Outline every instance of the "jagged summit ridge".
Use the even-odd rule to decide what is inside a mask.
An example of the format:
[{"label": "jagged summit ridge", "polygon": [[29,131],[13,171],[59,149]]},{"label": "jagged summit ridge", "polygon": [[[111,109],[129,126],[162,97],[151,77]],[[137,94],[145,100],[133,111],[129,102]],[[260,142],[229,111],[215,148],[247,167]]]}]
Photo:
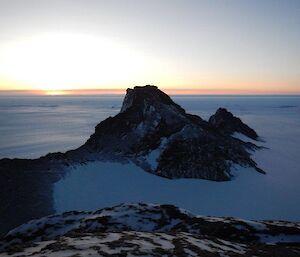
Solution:
[{"label": "jagged summit ridge", "polygon": [[162,104],[169,105],[173,105],[175,106],[182,111],[184,111],[179,105],[175,104],[169,96],[163,92],[158,89],[158,87],[152,85],[148,85],[144,86],[137,86],[133,89],[127,88],[126,93],[122,106],[120,113],[125,111],[132,106],[142,108],[143,106],[145,107],[148,105],[155,105],[159,103]]},{"label": "jagged summit ridge", "polygon": [[229,135],[233,134],[235,132],[241,133],[247,136],[252,139],[256,140],[258,137],[257,133],[254,130],[244,123],[240,119],[236,117],[226,109],[224,108],[219,108],[214,115],[212,115],[209,119],[209,123],[212,125],[222,133]]},{"label": "jagged summit ridge", "polygon": [[251,157],[251,151],[258,149],[256,145],[236,139],[231,136],[234,132],[242,133],[251,138],[257,138],[256,132],[228,111],[221,108],[207,121],[196,115],[189,114],[166,94],[154,86],[148,85],[143,87],[136,87],[127,90],[120,113],[101,122],[95,127],[95,131],[85,143],[77,149],[61,153],[51,153],[36,160],[12,160],[6,159],[1,161],[2,170],[11,169],[17,171],[21,170],[30,171],[59,170],[66,166],[80,164],[90,161],[101,160],[111,160],[123,162],[132,161],[145,170],[159,176],[170,178],[198,178],[219,181],[231,180],[231,165],[239,165],[247,167],[252,167],[258,171],[262,172]]},{"label": "jagged summit ridge", "polygon": [[257,149],[255,145],[236,140],[230,136],[233,132],[239,132],[251,137],[256,132],[226,110],[221,108],[208,122],[198,116],[189,114],[169,97],[155,86],[148,85],[143,87],[136,87],[127,90],[120,113],[98,124],[94,133],[82,148],[89,153],[109,154],[115,158],[127,159],[134,162],[145,170],[157,175],[169,178],[200,178],[219,181],[230,180],[232,164],[254,167],[257,171],[262,172],[251,158],[249,151]]}]

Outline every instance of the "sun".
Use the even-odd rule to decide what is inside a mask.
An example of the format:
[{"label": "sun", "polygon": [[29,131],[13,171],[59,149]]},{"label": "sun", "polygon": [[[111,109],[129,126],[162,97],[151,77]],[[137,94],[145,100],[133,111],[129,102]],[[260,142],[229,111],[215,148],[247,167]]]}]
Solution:
[{"label": "sun", "polygon": [[51,96],[62,96],[70,94],[66,91],[58,90],[47,90],[43,92],[46,94],[44,95]]},{"label": "sun", "polygon": [[84,34],[49,33],[47,34],[39,35],[28,39],[9,44],[1,53],[0,68],[0,77],[25,85],[30,85],[31,89],[36,89],[55,92],[72,89],[88,87],[93,87],[100,85],[118,86],[125,83],[130,83],[140,76],[147,70],[147,62],[141,53],[123,43],[103,37],[101,38]]}]

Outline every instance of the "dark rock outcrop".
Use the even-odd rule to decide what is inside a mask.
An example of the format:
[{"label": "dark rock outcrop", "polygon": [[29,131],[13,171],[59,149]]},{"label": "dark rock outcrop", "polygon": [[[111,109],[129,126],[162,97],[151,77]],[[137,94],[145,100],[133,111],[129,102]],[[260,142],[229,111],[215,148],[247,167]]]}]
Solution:
[{"label": "dark rock outcrop", "polygon": [[90,154],[93,158],[96,153],[114,156],[114,158],[127,158],[153,174],[169,178],[198,178],[219,181],[231,180],[230,168],[232,164],[254,167],[257,171],[262,172],[251,158],[249,150],[257,149],[255,145],[242,142],[231,137],[230,134],[235,131],[249,135],[251,131],[256,135],[255,131],[250,128],[230,113],[221,108],[208,122],[197,116],[186,113],[184,109],[172,101],[170,97],[154,86],[128,88],[120,113],[103,121],[96,126],[95,132],[84,145],[77,150],[85,152],[84,157]]},{"label": "dark rock outcrop", "polygon": [[225,135],[230,135],[234,133],[234,132],[238,132],[243,134],[252,139],[256,140],[258,137],[257,133],[254,130],[244,123],[238,118],[234,116],[231,112],[227,111],[227,109],[223,108],[219,108],[214,115],[212,115],[209,119],[209,123],[214,127],[221,133]]},{"label": "dark rock outcrop", "polygon": [[103,121],[96,126],[95,132],[86,143],[81,147],[91,152],[102,152],[115,154],[120,153],[127,155],[135,155],[146,152],[152,149],[156,149],[160,144],[163,137],[168,137],[178,132],[188,124],[196,123],[199,125],[206,123],[199,117],[186,114],[185,110],[173,102],[170,97],[154,86],[146,86],[144,87],[136,87],[133,89],[128,89],[120,113]]},{"label": "dark rock outcrop", "polygon": [[[57,256],[67,254],[74,256],[85,256],[89,254],[105,256],[126,256],[130,255],[143,256],[160,256],[164,255],[171,256],[282,256],[295,256],[299,255],[300,229],[300,224],[296,222],[272,221],[253,221],[230,218],[223,218],[199,216],[194,215],[173,205],[157,205],[141,203],[137,204],[122,204],[114,207],[101,209],[93,212],[84,212],[72,211],[31,221],[9,232],[0,242],[0,252],[11,254],[20,253],[24,256],[47,256],[53,254]],[[276,251],[279,255],[271,255]]]}]

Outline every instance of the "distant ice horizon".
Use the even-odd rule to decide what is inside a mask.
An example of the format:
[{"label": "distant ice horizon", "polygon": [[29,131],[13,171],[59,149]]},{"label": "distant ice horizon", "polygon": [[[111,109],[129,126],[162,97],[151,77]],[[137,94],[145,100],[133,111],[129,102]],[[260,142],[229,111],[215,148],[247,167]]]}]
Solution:
[{"label": "distant ice horizon", "polygon": [[[103,120],[118,113],[121,108],[124,95],[106,95],[76,96],[72,95],[50,96],[11,96],[9,97],[0,95],[0,158],[36,158],[51,152],[66,151],[83,144],[94,131],[94,127]],[[219,107],[225,107],[241,118],[249,125],[256,129],[257,122],[256,118],[267,115],[268,120],[277,116],[278,124],[284,119],[295,117],[300,123],[297,113],[300,113],[300,96],[242,96],[220,95],[215,96],[207,95],[173,95],[172,98],[175,102],[180,104],[187,112],[198,115],[207,120]],[[265,125],[262,129],[267,130],[269,125]],[[259,131],[257,132],[262,136],[265,136]]]},{"label": "distant ice horizon", "polygon": [[[4,90],[0,90],[0,97],[3,96],[105,96],[116,95],[121,96],[126,94],[126,89],[134,87],[124,87],[122,88],[118,88],[112,89],[108,88],[98,89],[82,89],[42,90]],[[252,96],[256,97],[265,96],[300,96],[300,91],[274,91],[261,91],[237,90],[217,90],[195,89],[189,89],[167,88],[159,88],[164,92],[172,96]]]}]

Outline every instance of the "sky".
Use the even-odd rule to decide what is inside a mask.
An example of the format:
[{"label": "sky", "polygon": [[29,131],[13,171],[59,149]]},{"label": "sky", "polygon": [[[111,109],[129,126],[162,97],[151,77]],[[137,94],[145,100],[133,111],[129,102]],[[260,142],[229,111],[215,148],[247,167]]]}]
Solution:
[{"label": "sky", "polygon": [[99,92],[119,90],[137,85],[151,84],[173,92],[211,94],[300,94],[300,1],[234,0],[109,0],[0,0],[0,90],[33,90],[51,94],[67,92]]}]

